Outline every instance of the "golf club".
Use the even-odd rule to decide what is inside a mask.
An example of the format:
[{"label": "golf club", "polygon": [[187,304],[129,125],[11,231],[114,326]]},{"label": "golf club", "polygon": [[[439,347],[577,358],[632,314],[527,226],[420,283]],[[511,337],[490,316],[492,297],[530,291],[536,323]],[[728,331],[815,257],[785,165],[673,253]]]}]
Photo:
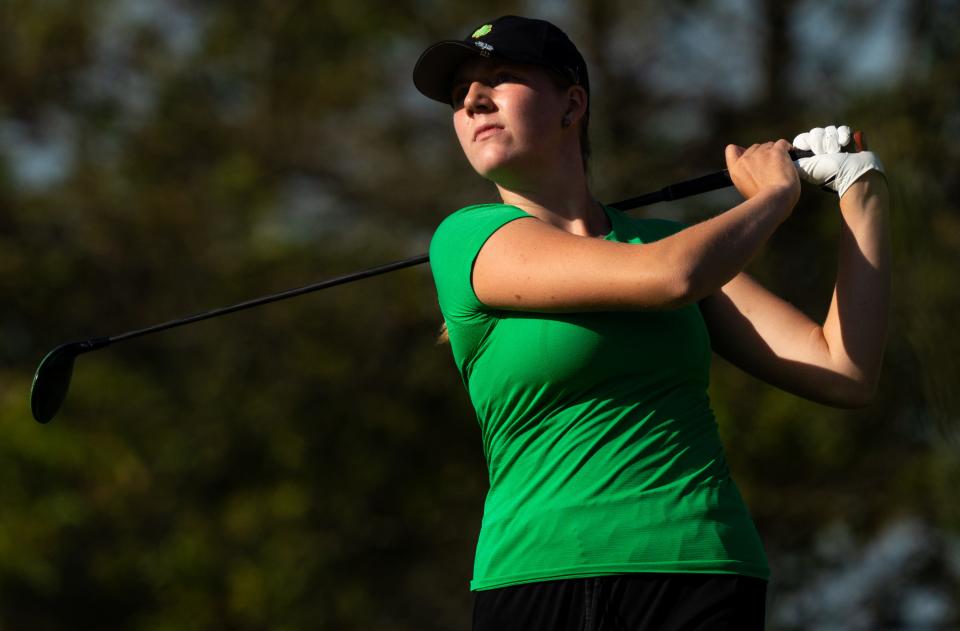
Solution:
[{"label": "golf club", "polygon": [[[428,253],[281,292],[121,334],[65,343],[51,350],[40,362],[33,378],[30,399],[32,415],[39,423],[47,423],[55,416],[62,404],[68,391],[76,357],[114,343],[213,318],[335,286],[383,274],[428,262]],[[666,186],[659,190],[611,204],[612,209],[627,210],[664,201],[671,201],[731,186],[732,181],[727,170],[717,172]],[[791,151],[793,160],[812,155],[809,151]],[[863,149],[860,132],[855,132],[854,137],[857,150]]]}]

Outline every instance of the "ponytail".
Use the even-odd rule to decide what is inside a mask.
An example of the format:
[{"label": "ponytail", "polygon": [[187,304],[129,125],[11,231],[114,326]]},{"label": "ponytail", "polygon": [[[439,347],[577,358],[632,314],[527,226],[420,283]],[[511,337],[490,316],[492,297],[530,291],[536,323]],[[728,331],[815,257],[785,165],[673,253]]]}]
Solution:
[{"label": "ponytail", "polygon": [[446,323],[445,321],[442,321],[439,333],[436,339],[436,345],[449,344],[449,335]]}]

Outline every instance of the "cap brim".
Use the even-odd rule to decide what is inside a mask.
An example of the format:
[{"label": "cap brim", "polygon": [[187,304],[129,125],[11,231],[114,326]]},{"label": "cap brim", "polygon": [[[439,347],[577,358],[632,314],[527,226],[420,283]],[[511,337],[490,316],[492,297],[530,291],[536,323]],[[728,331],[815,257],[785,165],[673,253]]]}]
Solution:
[{"label": "cap brim", "polygon": [[437,43],[424,50],[415,66],[412,78],[417,89],[428,98],[447,104],[451,104],[451,90],[453,77],[456,70],[464,61],[480,55],[480,50],[461,41],[450,40]]}]

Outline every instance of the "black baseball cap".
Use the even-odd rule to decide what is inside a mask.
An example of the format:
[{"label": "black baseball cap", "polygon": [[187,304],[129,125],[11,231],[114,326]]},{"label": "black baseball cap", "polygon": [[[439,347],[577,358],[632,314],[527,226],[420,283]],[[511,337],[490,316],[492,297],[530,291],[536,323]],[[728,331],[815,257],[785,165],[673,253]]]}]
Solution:
[{"label": "black baseball cap", "polygon": [[537,64],[555,70],[575,84],[583,86],[589,94],[589,84],[586,63],[576,47],[564,32],[549,22],[543,20],[507,15],[485,23],[476,28],[463,40],[445,40],[432,45],[423,52],[414,68],[413,81],[418,90],[429,98],[447,104],[451,104],[451,90],[454,73],[464,61],[477,56],[523,63]]}]

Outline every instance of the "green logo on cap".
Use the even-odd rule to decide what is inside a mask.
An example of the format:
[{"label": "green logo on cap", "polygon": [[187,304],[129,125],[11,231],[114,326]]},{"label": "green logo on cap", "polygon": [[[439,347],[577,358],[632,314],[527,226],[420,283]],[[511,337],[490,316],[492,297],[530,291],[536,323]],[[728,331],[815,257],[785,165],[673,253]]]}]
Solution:
[{"label": "green logo on cap", "polygon": [[488,34],[492,31],[492,24],[485,24],[479,28],[472,34],[471,38],[477,39],[482,37]]}]

